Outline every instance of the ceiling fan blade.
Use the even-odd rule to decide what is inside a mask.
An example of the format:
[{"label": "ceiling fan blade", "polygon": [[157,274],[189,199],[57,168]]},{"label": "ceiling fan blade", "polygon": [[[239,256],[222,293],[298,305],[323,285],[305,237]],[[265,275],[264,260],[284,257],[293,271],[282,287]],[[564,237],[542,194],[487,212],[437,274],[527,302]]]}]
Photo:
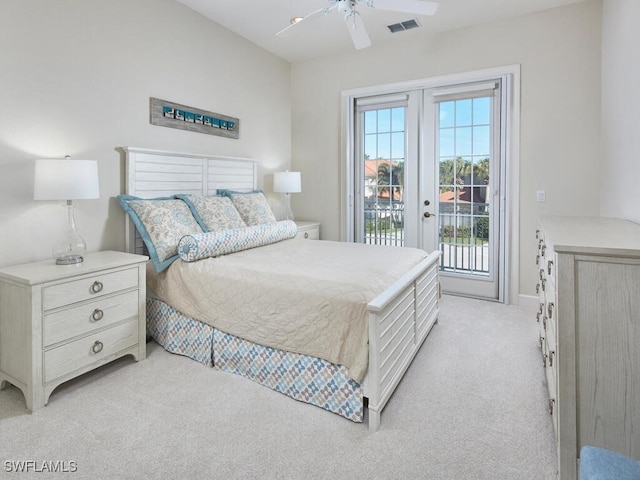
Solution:
[{"label": "ceiling fan blade", "polygon": [[317,15],[318,14],[323,13],[327,14],[331,10],[335,8],[335,5],[328,8],[322,8],[315,11],[303,17],[298,21],[289,25],[275,34],[278,36],[286,32],[290,29],[308,19]]},{"label": "ceiling fan blade", "polygon": [[437,2],[417,0],[372,0],[371,5],[375,8],[383,10],[394,11],[429,16],[435,14],[439,5]]},{"label": "ceiling fan blade", "polygon": [[361,49],[369,47],[371,43],[365,27],[360,15],[355,12],[345,17],[345,22],[353,42],[356,49]]}]

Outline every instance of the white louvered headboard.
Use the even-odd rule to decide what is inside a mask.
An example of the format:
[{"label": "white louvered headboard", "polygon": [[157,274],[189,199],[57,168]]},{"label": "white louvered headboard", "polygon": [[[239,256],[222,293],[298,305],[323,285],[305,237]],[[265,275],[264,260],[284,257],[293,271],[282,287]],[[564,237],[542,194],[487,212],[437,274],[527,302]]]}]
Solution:
[{"label": "white louvered headboard", "polygon": [[[179,193],[198,195],[213,195],[220,189],[227,189],[239,191],[249,191],[257,188],[257,162],[251,159],[161,151],[129,147],[122,148],[126,155],[125,169],[126,169],[125,194],[143,198],[167,197]],[[127,216],[125,227],[125,248],[127,252],[143,253],[144,245],[133,224]]]}]

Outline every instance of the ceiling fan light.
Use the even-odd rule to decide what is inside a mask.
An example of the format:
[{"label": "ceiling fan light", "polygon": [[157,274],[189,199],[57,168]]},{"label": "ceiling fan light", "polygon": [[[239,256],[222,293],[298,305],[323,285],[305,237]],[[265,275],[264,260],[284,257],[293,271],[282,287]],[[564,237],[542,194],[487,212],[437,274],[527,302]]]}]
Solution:
[{"label": "ceiling fan light", "polygon": [[305,17],[295,16],[290,19],[290,24],[293,25],[301,21]]}]

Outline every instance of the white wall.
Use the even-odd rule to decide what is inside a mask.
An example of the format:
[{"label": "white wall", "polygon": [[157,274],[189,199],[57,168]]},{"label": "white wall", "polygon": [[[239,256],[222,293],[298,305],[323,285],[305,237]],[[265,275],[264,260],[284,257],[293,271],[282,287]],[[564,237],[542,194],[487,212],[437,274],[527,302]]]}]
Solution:
[{"label": "white wall", "polygon": [[[260,160],[259,176],[289,167],[291,154],[290,65],[172,0],[3,0],[0,9],[0,221],[0,265],[50,258],[53,238],[63,225],[65,212],[60,202],[33,202],[33,165],[36,158],[65,156],[95,159],[99,162],[101,199],[76,201],[76,221],[90,251],[124,248],[124,217],[114,197],[124,191],[123,159],[116,147],[129,146],[250,157]],[[149,125],[149,97],[155,97],[240,118],[240,136],[238,140]]]},{"label": "white wall", "polygon": [[640,224],[640,31],[638,27],[640,20],[640,3],[636,0],[603,0],[602,53],[602,156],[600,194],[603,215],[624,218]]},{"label": "white wall", "polygon": [[[535,230],[539,214],[586,214],[598,212],[599,161],[601,4],[599,0],[590,0],[585,2],[548,10],[511,19],[435,35],[411,36],[408,40],[389,47],[352,51],[336,58],[327,58],[294,64],[292,70],[293,167],[302,171],[303,193],[292,197],[297,218],[322,221],[322,239],[339,239],[341,205],[340,192],[340,94],[341,90],[514,64],[521,64],[521,102],[520,199],[519,225],[521,242],[519,292],[533,295],[536,281],[535,252]],[[535,193],[539,189],[546,189],[546,204],[536,204]]]}]

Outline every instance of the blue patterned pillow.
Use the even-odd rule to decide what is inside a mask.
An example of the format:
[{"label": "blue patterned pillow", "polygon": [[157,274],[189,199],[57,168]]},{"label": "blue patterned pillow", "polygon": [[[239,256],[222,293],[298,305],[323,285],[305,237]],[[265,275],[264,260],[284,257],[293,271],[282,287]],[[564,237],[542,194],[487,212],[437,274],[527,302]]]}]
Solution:
[{"label": "blue patterned pillow", "polygon": [[267,201],[263,191],[259,190],[248,192],[239,192],[227,190],[219,190],[218,194],[231,198],[232,202],[247,226],[251,226],[269,223],[273,223],[277,221]]},{"label": "blue patterned pillow", "polygon": [[193,216],[188,206],[181,199],[171,198],[143,199],[127,195],[119,195],[117,198],[122,208],[130,217],[144,241],[156,271],[160,272],[165,269],[178,258],[177,247],[179,241],[183,236],[202,233],[202,229]]},{"label": "blue patterned pillow", "polygon": [[189,207],[193,215],[204,231],[214,231],[245,227],[246,225],[229,197],[223,196],[210,196],[212,197],[179,194],[174,196],[185,202]]},{"label": "blue patterned pillow", "polygon": [[241,228],[210,232],[194,235],[186,235],[180,239],[178,246],[178,253],[183,261],[190,262],[209,257],[214,257],[257,247],[295,237],[297,233],[297,226],[293,221],[288,220],[275,223],[264,224]]}]

